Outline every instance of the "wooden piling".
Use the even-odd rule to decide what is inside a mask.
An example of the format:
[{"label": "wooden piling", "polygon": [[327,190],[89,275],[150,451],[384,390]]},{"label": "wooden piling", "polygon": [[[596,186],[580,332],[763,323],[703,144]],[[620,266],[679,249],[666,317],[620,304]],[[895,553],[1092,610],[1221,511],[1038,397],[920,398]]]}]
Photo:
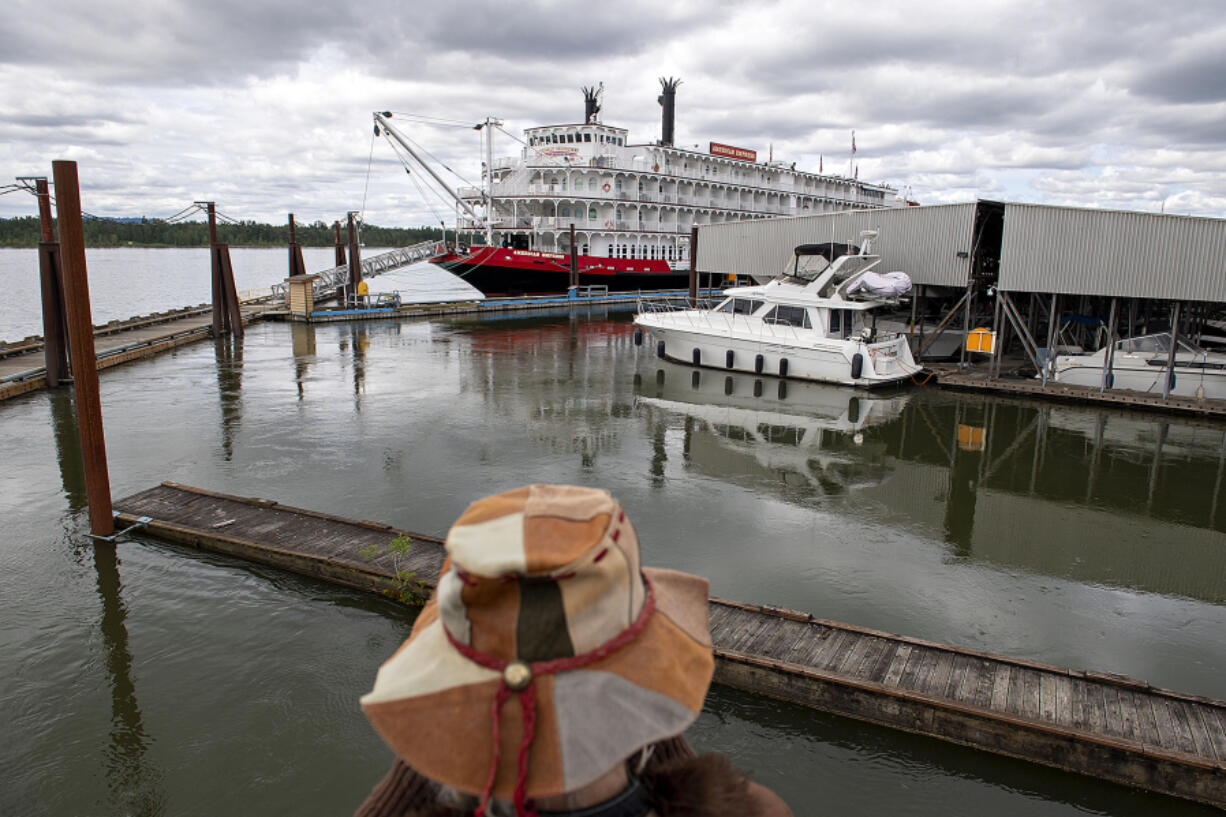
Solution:
[{"label": "wooden piling", "polygon": [[78,429],[80,435],[91,531],[95,536],[110,536],[115,532],[104,436],[88,283],[77,167],[75,161],[53,161],[53,175],[56,191],[56,204],[65,301],[67,332],[72,362]]},{"label": "wooden piling", "polygon": [[354,211],[347,214],[348,220],[348,252],[349,282],[352,294],[356,297],[358,286],[361,282],[360,252],[358,242]]},{"label": "wooden piling", "polygon": [[60,380],[68,377],[67,335],[63,276],[61,266],[59,245],[55,239],[47,179],[38,177],[35,181],[40,216],[41,236],[39,249],[40,286],[41,290],[46,383],[49,388],[58,387]]},{"label": "wooden piling", "polygon": [[289,239],[289,266],[288,277],[292,277],[306,275],[305,266],[301,247],[296,240],[296,235],[294,213],[288,214]]},{"label": "wooden piling", "polygon": [[341,240],[340,225],[340,221],[335,221],[333,226],[334,230],[334,252],[335,266],[339,267],[347,265],[345,247]]},{"label": "wooden piling", "polygon": [[227,244],[220,243],[217,239],[215,202],[206,202],[210,249],[211,268],[212,310],[213,319],[212,332],[214,338],[219,338],[224,334],[229,334],[236,338],[241,338],[243,334],[243,323]]}]

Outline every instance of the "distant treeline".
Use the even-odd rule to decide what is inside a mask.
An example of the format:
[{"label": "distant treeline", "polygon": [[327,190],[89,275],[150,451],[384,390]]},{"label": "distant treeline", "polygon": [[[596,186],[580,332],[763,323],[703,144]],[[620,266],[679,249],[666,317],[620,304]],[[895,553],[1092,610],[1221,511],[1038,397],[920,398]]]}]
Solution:
[{"label": "distant treeline", "polygon": [[[160,219],[118,220],[86,218],[83,222],[85,244],[89,247],[143,246],[148,247],[205,247],[209,244],[207,224],[202,222],[185,222],[169,223]],[[236,247],[268,247],[285,246],[288,242],[288,225],[261,224],[253,222],[218,223],[218,241]],[[384,247],[399,247],[442,237],[441,229],[428,227],[410,228],[389,228],[366,224],[361,227],[360,240],[365,246]],[[0,219],[0,247],[36,248],[41,239],[41,227],[37,216]],[[296,241],[302,246],[321,247],[334,245],[334,233],[332,225],[317,221],[311,224],[295,224]],[[347,241],[347,227],[342,223],[342,241]]]}]

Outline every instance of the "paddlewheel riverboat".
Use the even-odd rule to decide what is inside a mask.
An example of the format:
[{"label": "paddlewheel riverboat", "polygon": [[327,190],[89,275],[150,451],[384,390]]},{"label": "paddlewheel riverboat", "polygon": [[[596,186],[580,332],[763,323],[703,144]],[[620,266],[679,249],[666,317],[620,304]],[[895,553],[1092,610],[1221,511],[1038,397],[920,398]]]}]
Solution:
[{"label": "paddlewheel riverboat", "polygon": [[[584,88],[585,114],[583,122],[525,129],[519,156],[493,159],[493,133],[502,123],[496,119],[485,120],[486,157],[483,187],[443,188],[455,198],[460,212],[458,233],[478,233],[481,240],[465,250],[454,250],[431,259],[487,294],[520,294],[565,291],[569,284],[572,230],[580,285],[603,285],[614,291],[678,288],[687,286],[691,227],[718,222],[905,205],[893,187],[859,181],[854,170],[847,176],[797,170],[794,163],[758,160],[757,151],[710,141],[707,150],[674,144],[675,95],[679,79],[661,79],[662,138],[656,143],[630,144],[628,130],[604,124],[599,117],[602,88]],[[376,127],[416,159],[417,155],[389,121],[390,114],[376,114]]]}]

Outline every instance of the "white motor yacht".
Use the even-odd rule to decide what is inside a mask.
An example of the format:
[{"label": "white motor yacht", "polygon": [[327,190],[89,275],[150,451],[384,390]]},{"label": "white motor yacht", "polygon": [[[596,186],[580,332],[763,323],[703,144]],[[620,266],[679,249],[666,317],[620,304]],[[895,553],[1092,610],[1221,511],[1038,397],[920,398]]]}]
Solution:
[{"label": "white motor yacht", "polygon": [[872,312],[876,307],[898,303],[898,297],[911,289],[911,279],[903,272],[876,273],[880,258],[870,251],[876,231],[863,231],[860,250],[830,260],[823,254],[831,245],[800,245],[790,269],[767,284],[729,288],[723,300],[710,309],[696,309],[666,301],[641,301],[636,318],[635,343],[641,343],[646,332],[655,340],[657,353],[664,358],[699,366],[870,388],[906,380],[922,369],[914,361],[905,336],[878,330]]},{"label": "white motor yacht", "polygon": [[[1161,394],[1168,371],[1172,337],[1170,333],[1164,332],[1115,341],[1108,387]],[[1214,399],[1226,399],[1226,355],[1208,352],[1189,342],[1180,339],[1176,343],[1171,394]],[[1058,383],[1096,387],[1102,385],[1108,346],[1093,353],[1055,356],[1051,377]]]}]

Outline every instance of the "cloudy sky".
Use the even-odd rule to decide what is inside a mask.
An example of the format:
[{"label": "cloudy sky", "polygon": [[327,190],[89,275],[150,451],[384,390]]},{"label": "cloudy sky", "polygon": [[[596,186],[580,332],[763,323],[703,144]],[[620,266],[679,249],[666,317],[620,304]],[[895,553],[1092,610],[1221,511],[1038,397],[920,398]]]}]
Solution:
[{"label": "cloudy sky", "polygon": [[[815,170],[846,172],[854,128],[860,179],[886,182],[926,204],[988,198],[1226,217],[1226,4],[1220,0],[1130,0],[923,2],[670,2],[623,0],[615,3],[374,0],[350,6],[269,0],[6,0],[0,7],[0,187],[19,176],[50,175],[53,159],[78,161],[84,210],[98,215],[168,217],[198,199],[215,199],[222,214],[282,224],[290,211],[301,221],[333,220],[363,208],[369,223],[404,226],[450,220],[453,209],[419,193],[384,140],[372,142],[371,111],[392,110],[411,135],[464,179],[480,179],[481,134],[468,127],[427,127],[403,113],[471,123],[498,116],[509,130],[582,120],[582,86],[604,83],[603,122],[628,128],[632,141],[653,141],[661,135],[657,77],[678,76],[677,144],[729,143]],[[0,217],[35,214],[33,198],[20,192],[0,196]],[[494,154],[511,156],[520,145],[499,133]]]}]

